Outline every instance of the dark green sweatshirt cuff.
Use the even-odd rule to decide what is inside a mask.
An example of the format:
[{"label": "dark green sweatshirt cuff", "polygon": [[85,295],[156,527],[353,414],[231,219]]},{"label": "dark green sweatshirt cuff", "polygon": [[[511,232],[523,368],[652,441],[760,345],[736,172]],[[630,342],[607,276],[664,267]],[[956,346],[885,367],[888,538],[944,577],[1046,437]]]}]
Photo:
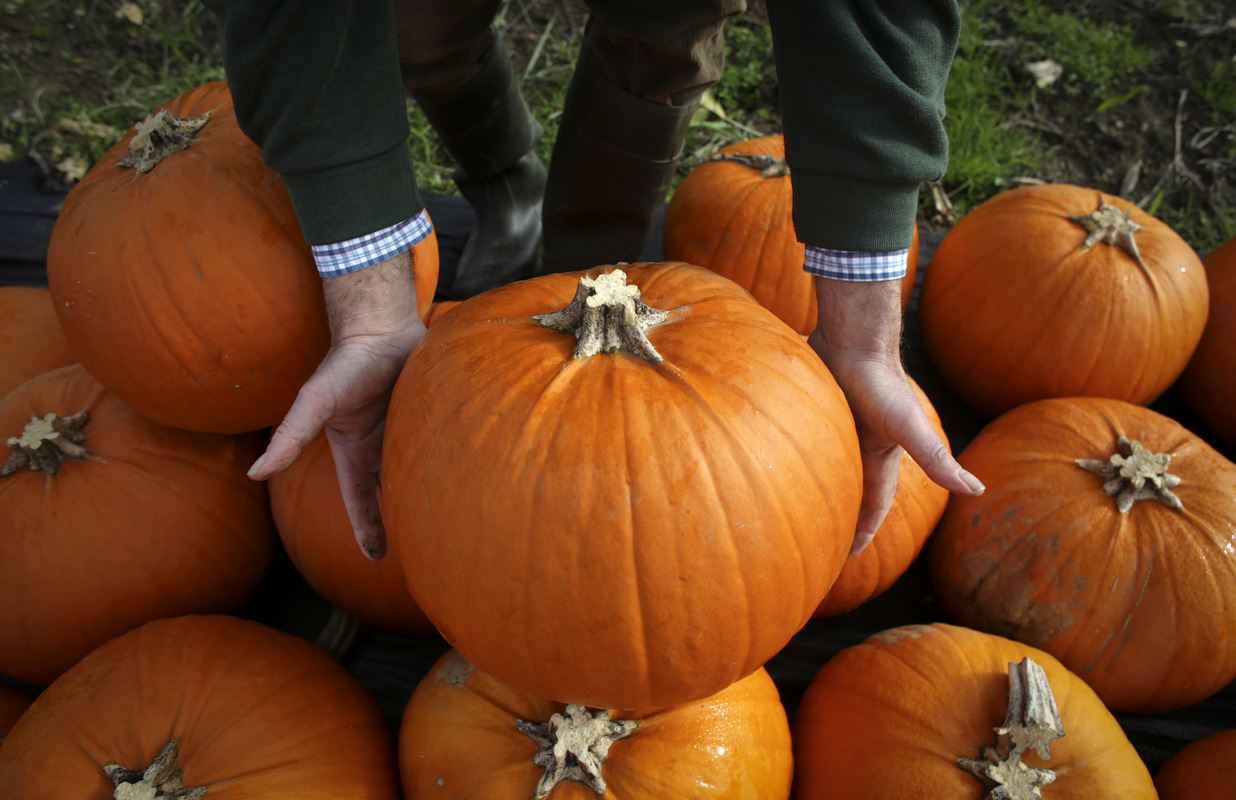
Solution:
[{"label": "dark green sweatshirt cuff", "polygon": [[791,167],[793,198],[793,219],[798,240],[808,245],[831,249],[870,252],[886,252],[910,247],[917,210],[919,184],[890,184],[801,171]]}]

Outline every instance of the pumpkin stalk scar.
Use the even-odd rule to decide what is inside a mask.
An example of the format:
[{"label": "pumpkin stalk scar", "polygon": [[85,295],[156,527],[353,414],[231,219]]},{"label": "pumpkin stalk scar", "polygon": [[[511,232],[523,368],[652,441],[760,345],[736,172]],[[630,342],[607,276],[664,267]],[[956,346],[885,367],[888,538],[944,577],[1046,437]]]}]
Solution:
[{"label": "pumpkin stalk scar", "polygon": [[208,121],[211,112],[179,119],[165,109],[160,109],[135,125],[135,136],[130,140],[128,153],[116,164],[121,167],[131,167],[142,173],[150,171],[166,156],[185,150]]},{"label": "pumpkin stalk scar", "polygon": [[785,177],[791,173],[784,157],[779,158],[763,154],[729,153],[718,153],[707,159],[711,161],[730,161],[754,169],[760,170],[761,176],[766,178]]},{"label": "pumpkin stalk scar", "polygon": [[1056,779],[1054,770],[1030,767],[1023,762],[1021,756],[1028,749],[1034,749],[1041,759],[1049,759],[1051,742],[1066,735],[1047,676],[1041,667],[1027,656],[1019,663],[1009,663],[1009,703],[1004,721],[996,728],[997,742],[995,746],[983,748],[980,759],[957,758],[958,766],[980,779],[988,790],[983,800],[1032,800],[1042,797],[1041,788]]},{"label": "pumpkin stalk scar", "polygon": [[58,474],[64,459],[84,459],[90,454],[82,445],[86,438],[81,429],[88,419],[88,412],[82,411],[69,417],[63,417],[50,413],[43,417],[34,417],[24,430],[21,436],[8,438],[7,444],[11,452],[8,460],[0,470],[0,476],[6,476],[26,467],[33,471],[41,471],[50,476]]},{"label": "pumpkin stalk scar", "polygon": [[1165,453],[1154,453],[1146,449],[1137,441],[1131,441],[1122,435],[1117,441],[1117,452],[1106,461],[1087,459],[1075,459],[1075,464],[1085,470],[1105,478],[1102,488],[1107,495],[1115,497],[1116,507],[1120,513],[1127,513],[1138,500],[1155,498],[1172,509],[1183,509],[1182,501],[1171,490],[1182,482],[1178,475],[1167,473],[1172,455]]},{"label": "pumpkin stalk scar", "polygon": [[603,775],[604,762],[613,743],[634,733],[640,723],[634,720],[612,720],[610,710],[592,709],[576,704],[566,705],[565,713],[554,713],[547,723],[536,723],[520,719],[516,720],[517,728],[537,744],[539,750],[533,759],[534,764],[545,768],[536,788],[534,800],[542,800],[564,779],[583,783],[601,796],[608,790]]},{"label": "pumpkin stalk scar", "polygon": [[1086,215],[1068,216],[1069,219],[1087,231],[1088,235],[1081,248],[1088,249],[1096,244],[1101,243],[1119,247],[1135,260],[1144,271],[1147,267],[1136,245],[1135,234],[1143,228],[1131,220],[1131,212],[1124,212],[1112,205],[1100,201],[1098,210]]},{"label": "pumpkin stalk scar", "polygon": [[116,763],[110,763],[103,766],[104,771],[115,787],[114,800],[156,800],[160,798],[174,798],[178,800],[197,800],[206,794],[209,786],[187,787],[183,786],[183,770],[177,766],[178,741],[172,738],[164,747],[153,763],[143,770],[128,769]]},{"label": "pumpkin stalk scar", "polygon": [[658,365],[664,360],[647,339],[646,332],[650,327],[666,320],[671,312],[651,308],[642,303],[638,286],[626,284],[626,273],[619,268],[593,278],[586,276],[581,278],[575,295],[569,305],[559,311],[532,317],[544,326],[560,332],[573,334],[577,340],[573,358],[588,358],[603,352],[615,354],[628,352]]}]

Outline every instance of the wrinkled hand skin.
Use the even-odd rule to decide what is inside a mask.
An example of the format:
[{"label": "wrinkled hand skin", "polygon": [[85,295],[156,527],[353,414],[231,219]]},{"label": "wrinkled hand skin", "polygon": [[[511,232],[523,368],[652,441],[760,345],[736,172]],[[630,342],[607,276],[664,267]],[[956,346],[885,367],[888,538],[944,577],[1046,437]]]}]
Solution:
[{"label": "wrinkled hand skin", "polygon": [[807,340],[833,374],[849,402],[855,421],[860,445],[863,474],[863,488],[860,514],[850,556],[857,555],[870,543],[892,506],[903,452],[909,453],[931,480],[954,493],[976,497],[985,490],[981,482],[958,463],[932,427],[907,378],[900,357],[902,315],[901,280],[863,282],[814,277],[818,308],[817,326]]},{"label": "wrinkled hand skin", "polygon": [[273,434],[265,452],[250,468],[248,476],[263,481],[290,466],[303,450],[324,428],[332,452],[341,491],[358,545],[369,558],[379,561],[386,553],[386,538],[377,503],[383,429],[391,392],[406,359],[427,331],[418,313],[411,251],[407,251],[377,264],[342,276],[323,278],[323,286],[332,344],[321,364],[301,388],[295,402]]}]

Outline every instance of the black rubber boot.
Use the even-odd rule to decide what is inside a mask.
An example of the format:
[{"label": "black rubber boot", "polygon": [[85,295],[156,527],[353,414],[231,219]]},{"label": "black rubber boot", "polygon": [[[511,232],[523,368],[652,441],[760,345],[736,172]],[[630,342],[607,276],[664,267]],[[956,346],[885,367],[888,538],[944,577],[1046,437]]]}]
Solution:
[{"label": "black rubber boot", "polygon": [[581,56],[569,88],[551,160],[543,210],[544,242],[538,274],[587,269],[598,265],[637,260],[662,209],[680,158],[691,118],[699,104],[676,106],[647,101],[615,86],[596,73]]},{"label": "black rubber boot", "polygon": [[454,177],[457,185],[477,216],[462,252],[448,294],[451,299],[464,299],[492,288],[534,275],[541,236],[541,204],[547,173],[534,149],[543,131],[522,99],[508,55],[497,46],[478,72],[462,86],[445,95],[415,98],[458,167]]}]

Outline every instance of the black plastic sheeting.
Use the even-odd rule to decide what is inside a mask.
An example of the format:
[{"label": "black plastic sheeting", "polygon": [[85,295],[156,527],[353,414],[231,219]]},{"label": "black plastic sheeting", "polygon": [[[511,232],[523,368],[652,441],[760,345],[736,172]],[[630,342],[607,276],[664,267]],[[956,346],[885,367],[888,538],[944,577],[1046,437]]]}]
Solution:
[{"label": "black plastic sheeting", "polygon": [[[810,621],[766,667],[778,686],[790,717],[809,682],[830,656],[882,630],[903,625],[948,621],[934,598],[924,559],[920,557],[889,591],[847,614]],[[30,162],[15,162],[0,167],[0,285],[46,286],[45,266],[47,243],[64,194],[63,188],[45,185],[40,168]],[[375,629],[362,629],[340,658],[346,669],[373,693],[393,730],[397,730],[403,710],[416,684],[448,646],[441,638],[397,634]],[[1236,686],[1236,681],[1205,701],[1168,713],[1115,715],[1152,773],[1184,745],[1215,732],[1236,727]],[[280,552],[268,577],[240,615],[315,641],[331,617],[331,607],[300,577],[287,557]],[[906,310],[904,356],[908,371],[933,401],[955,452],[964,448],[984,424],[945,386],[926,356],[917,326],[917,289]],[[424,198],[439,238],[441,283],[447,286],[473,218],[467,203],[455,196],[429,195]],[[1151,406],[1207,439],[1231,460],[1234,449],[1209,434],[1171,389]],[[921,281],[940,236],[924,230],[921,238],[917,282]],[[640,260],[661,261],[659,226]]]}]

